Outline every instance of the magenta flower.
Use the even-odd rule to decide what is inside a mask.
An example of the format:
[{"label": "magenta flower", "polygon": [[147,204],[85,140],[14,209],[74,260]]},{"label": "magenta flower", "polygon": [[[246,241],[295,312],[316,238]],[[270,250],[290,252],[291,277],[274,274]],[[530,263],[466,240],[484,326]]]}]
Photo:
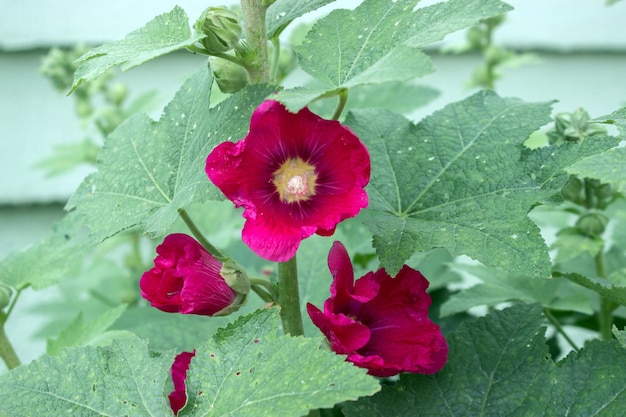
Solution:
[{"label": "magenta flower", "polygon": [[446,341],[442,335],[439,327],[428,319],[428,309],[432,301],[426,291],[429,284],[420,272],[404,265],[395,278],[390,277],[383,269],[368,273],[355,282],[352,265],[345,247],[339,242],[335,242],[329,254],[328,263],[333,279],[330,298],[325,301],[323,313],[311,304],[307,304],[307,310],[314,324],[319,328],[329,341],[331,349],[338,354],[347,354],[347,360],[360,367],[367,369],[369,374],[380,377],[387,377],[403,372],[431,374],[440,370],[446,362],[448,349]]},{"label": "magenta flower", "polygon": [[169,395],[170,405],[175,415],[184,407],[187,401],[186,386],[186,376],[191,360],[195,355],[195,350],[192,352],[182,352],[176,356],[171,368],[171,375],[174,387],[174,390]]},{"label": "magenta flower", "polygon": [[184,314],[196,314],[209,316],[227,314],[237,309],[244,301],[246,291],[238,292],[224,279],[232,276],[232,268],[225,269],[223,263],[216,259],[208,252],[193,238],[184,234],[169,234],[156,249],[158,255],[154,260],[154,267],[143,274],[140,280],[141,295],[150,302],[152,306],[166,312],[178,312]]},{"label": "magenta flower", "polygon": [[323,119],[305,108],[295,114],[288,111],[277,101],[267,100],[252,113],[249,134],[237,143],[227,142],[218,145],[208,156],[206,163],[206,172],[211,181],[238,207],[244,207],[243,216],[246,220],[242,233],[242,239],[252,250],[260,256],[273,261],[287,261],[295,255],[301,240],[315,234],[328,236],[333,234],[337,223],[347,218],[353,217],[369,203],[364,188],[370,180],[370,161],[367,149],[352,131],[337,121]]}]

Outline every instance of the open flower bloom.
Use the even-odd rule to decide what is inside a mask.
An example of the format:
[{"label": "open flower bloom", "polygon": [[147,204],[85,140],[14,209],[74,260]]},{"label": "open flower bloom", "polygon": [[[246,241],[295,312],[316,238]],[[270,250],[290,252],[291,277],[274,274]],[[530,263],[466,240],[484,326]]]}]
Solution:
[{"label": "open flower bloom", "polygon": [[238,207],[243,207],[246,221],[242,233],[242,239],[256,254],[269,260],[283,262],[294,256],[301,240],[315,234],[328,236],[333,234],[338,222],[357,215],[360,210],[367,206],[368,200],[364,188],[370,180],[370,160],[368,151],[356,135],[349,129],[337,121],[323,119],[305,108],[297,113],[291,113],[277,101],[267,100],[252,113],[249,134],[237,143],[227,142],[218,145],[208,156],[206,163],[206,172],[211,181]]},{"label": "open flower bloom", "polygon": [[329,254],[328,263],[333,279],[330,298],[325,301],[323,313],[311,304],[307,304],[307,310],[313,322],[323,333],[329,341],[331,349],[338,354],[347,354],[347,360],[360,367],[368,369],[369,374],[381,377],[392,376],[402,372],[429,374],[439,371],[446,362],[448,349],[446,341],[442,335],[439,327],[428,319],[428,309],[432,301],[426,291],[429,284],[420,272],[404,265],[395,278],[390,277],[383,269],[368,273],[355,282],[352,265],[345,247],[339,242],[335,242]]},{"label": "open flower bloom", "polygon": [[157,256],[154,260],[154,267],[143,274],[140,280],[141,295],[150,302],[152,306],[166,312],[176,312],[184,314],[194,314],[211,316],[227,314],[235,310],[244,302],[247,291],[236,291],[237,287],[226,280],[234,275],[232,268],[216,259],[193,238],[185,234],[169,234],[156,249]]},{"label": "open flower bloom", "polygon": [[170,405],[175,415],[184,407],[187,401],[186,386],[186,376],[191,360],[195,355],[195,350],[192,352],[182,352],[176,356],[171,368],[171,375],[174,387],[174,390],[169,395]]}]

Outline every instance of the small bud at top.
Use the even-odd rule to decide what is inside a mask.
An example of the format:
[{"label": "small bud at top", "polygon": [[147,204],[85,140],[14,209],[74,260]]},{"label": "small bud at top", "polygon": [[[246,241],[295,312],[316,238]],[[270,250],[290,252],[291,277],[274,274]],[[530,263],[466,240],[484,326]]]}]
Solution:
[{"label": "small bud at top", "polygon": [[195,24],[194,27],[197,32],[202,33],[207,36],[200,41],[203,47],[209,55],[214,54],[223,53],[232,50],[238,43],[242,33],[242,29],[239,23],[238,15],[233,11],[223,6],[219,7],[210,7],[205,10]]}]

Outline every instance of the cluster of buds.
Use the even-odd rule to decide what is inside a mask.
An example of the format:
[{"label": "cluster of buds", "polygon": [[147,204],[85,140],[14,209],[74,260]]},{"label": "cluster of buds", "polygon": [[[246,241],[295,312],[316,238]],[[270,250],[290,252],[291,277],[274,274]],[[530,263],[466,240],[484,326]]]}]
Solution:
[{"label": "cluster of buds", "polygon": [[208,55],[212,55],[224,53],[233,50],[238,44],[242,34],[242,30],[237,13],[223,6],[218,7],[209,7],[204,11],[194,25],[196,32],[205,35],[200,41],[201,47],[205,50]]},{"label": "cluster of buds", "polygon": [[566,112],[560,113],[555,116],[555,122],[554,127],[547,132],[548,139],[550,144],[558,144],[566,142],[579,142],[585,138],[605,132],[604,128],[596,124],[590,123],[590,118],[587,112],[583,109],[579,108],[573,113]]},{"label": "cluster of buds", "polygon": [[249,84],[247,68],[254,64],[257,56],[247,46],[242,37],[242,28],[240,22],[240,17],[238,13],[224,6],[207,8],[201,15],[194,25],[195,32],[204,36],[196,45],[195,50],[210,56],[209,61],[209,68],[213,75],[218,86],[223,93],[233,94]]}]

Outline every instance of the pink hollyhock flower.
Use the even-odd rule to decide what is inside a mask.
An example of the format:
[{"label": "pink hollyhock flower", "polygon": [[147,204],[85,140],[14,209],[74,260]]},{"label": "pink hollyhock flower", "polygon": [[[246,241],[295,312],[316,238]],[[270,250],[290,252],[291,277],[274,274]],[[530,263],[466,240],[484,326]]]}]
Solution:
[{"label": "pink hollyhock flower", "polygon": [[192,352],[182,352],[176,356],[171,368],[171,375],[174,387],[174,390],[169,395],[170,405],[175,415],[184,407],[187,401],[186,386],[186,376],[191,360],[195,355],[195,350]]},{"label": "pink hollyhock flower", "polygon": [[295,255],[301,240],[315,234],[328,236],[333,234],[337,223],[347,218],[353,217],[369,203],[364,188],[370,180],[370,159],[367,149],[352,131],[337,121],[323,119],[305,108],[297,113],[291,113],[277,101],[267,100],[252,113],[249,134],[237,143],[227,142],[218,145],[208,156],[206,163],[206,172],[211,181],[238,207],[244,207],[243,216],[246,220],[242,233],[242,239],[252,250],[260,256],[273,261],[287,261]]},{"label": "pink hollyhock flower", "polygon": [[156,249],[158,255],[154,260],[154,267],[143,274],[140,280],[141,295],[150,302],[152,306],[166,312],[178,312],[184,314],[193,314],[210,316],[227,314],[238,309],[244,303],[247,292],[247,288],[236,285],[236,278],[242,278],[232,266],[224,264],[215,258],[194,239],[186,234],[169,234]]},{"label": "pink hollyhock flower", "polygon": [[347,354],[347,360],[362,368],[366,368],[369,374],[380,377],[388,377],[404,372],[431,374],[440,370],[446,362],[448,349],[446,341],[442,335],[439,327],[428,319],[428,309],[432,301],[426,291],[429,284],[420,272],[404,265],[395,278],[390,277],[383,269],[368,273],[355,282],[352,265],[345,247],[339,242],[335,242],[329,254],[328,263],[333,279],[330,298],[325,301],[323,313],[311,304],[307,304],[307,310],[313,322],[329,340],[331,349],[338,354]]}]

